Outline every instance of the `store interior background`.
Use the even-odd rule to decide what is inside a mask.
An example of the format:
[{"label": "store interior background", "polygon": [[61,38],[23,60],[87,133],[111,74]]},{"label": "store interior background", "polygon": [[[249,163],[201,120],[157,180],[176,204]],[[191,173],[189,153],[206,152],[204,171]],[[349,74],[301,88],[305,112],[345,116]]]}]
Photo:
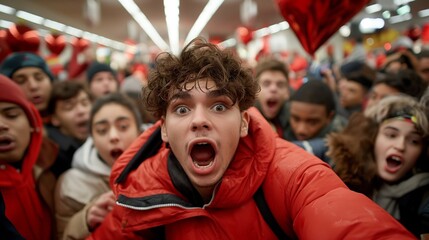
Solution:
[{"label": "store interior background", "polygon": [[[317,62],[327,58],[328,51],[339,62],[352,53],[356,45],[356,39],[361,38],[366,52],[373,54],[387,50],[403,40],[403,36],[414,37],[413,50],[418,53],[422,48],[429,48],[429,0],[372,0],[348,22],[311,56],[303,49],[301,44],[282,16],[276,0],[226,0],[222,1],[210,0],[184,0],[176,2],[171,0],[76,0],[72,1],[60,0],[2,0],[0,4],[0,28],[3,34],[14,24],[24,24],[37,31],[42,41],[38,52],[45,57],[51,54],[44,40],[48,34],[63,35],[67,43],[65,48],[56,56],[59,62],[66,62],[72,53],[71,43],[76,37],[88,40],[99,61],[109,61],[115,69],[123,67],[130,61],[150,62],[161,51],[170,51],[177,54],[193,36],[190,32],[199,16],[203,11],[212,12],[212,16],[209,16],[207,22],[196,35],[201,35],[223,47],[234,48],[240,56],[251,63],[256,61],[258,55],[264,47],[271,54],[276,54],[291,62],[294,56],[299,55]],[[151,29],[143,22],[137,22],[137,16],[132,17],[131,11],[140,11],[150,22],[156,34],[147,32]],[[359,24],[365,20],[370,27],[364,34]],[[167,24],[166,12],[172,20],[172,26]],[[250,30],[254,35],[244,34],[239,30]],[[138,8],[130,10],[130,5]]]}]

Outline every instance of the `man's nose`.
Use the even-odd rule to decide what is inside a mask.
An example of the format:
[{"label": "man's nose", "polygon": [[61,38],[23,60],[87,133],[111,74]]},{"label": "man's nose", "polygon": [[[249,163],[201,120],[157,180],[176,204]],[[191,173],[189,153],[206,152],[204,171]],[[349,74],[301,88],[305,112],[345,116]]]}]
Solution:
[{"label": "man's nose", "polygon": [[209,114],[208,110],[203,107],[199,106],[198,106],[193,110],[194,112],[193,113],[191,127],[192,125],[192,130],[196,131],[197,130],[208,130],[211,128],[211,124],[209,118]]}]

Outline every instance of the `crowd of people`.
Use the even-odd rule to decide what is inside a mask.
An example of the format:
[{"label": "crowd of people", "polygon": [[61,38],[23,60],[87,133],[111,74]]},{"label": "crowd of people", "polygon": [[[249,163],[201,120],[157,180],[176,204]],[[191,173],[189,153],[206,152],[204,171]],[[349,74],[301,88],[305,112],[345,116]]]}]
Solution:
[{"label": "crowd of people", "polygon": [[147,76],[120,81],[115,70],[107,63],[93,62],[86,70],[86,81],[73,79],[59,80],[52,74],[45,60],[33,52],[13,52],[0,65],[0,235],[6,239],[285,239],[417,239],[429,234],[429,114],[429,49],[415,55],[411,49],[398,49],[391,54],[380,70],[359,59],[334,64],[316,77],[309,74],[300,86],[292,86],[288,64],[274,55],[262,58],[251,68],[234,54],[198,38],[185,47],[179,56],[164,52],[158,56]]}]

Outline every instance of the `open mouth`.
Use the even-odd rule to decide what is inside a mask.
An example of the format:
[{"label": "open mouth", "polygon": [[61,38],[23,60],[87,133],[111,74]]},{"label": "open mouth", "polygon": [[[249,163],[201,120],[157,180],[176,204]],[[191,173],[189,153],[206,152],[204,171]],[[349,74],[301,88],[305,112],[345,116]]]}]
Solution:
[{"label": "open mouth", "polygon": [[278,103],[278,101],[274,100],[269,100],[267,101],[267,105],[270,109],[271,108],[275,107]]},{"label": "open mouth", "polygon": [[402,159],[400,157],[396,156],[389,156],[386,160],[387,164],[389,168],[395,168],[401,165],[402,163]]},{"label": "open mouth", "polygon": [[212,166],[214,162],[214,158],[216,154],[213,146],[207,142],[201,142],[192,146],[191,152],[190,154],[194,165],[198,168],[208,168]]},{"label": "open mouth", "polygon": [[1,137],[0,140],[0,152],[3,152],[12,150],[14,147],[14,141],[8,137]]},{"label": "open mouth", "polygon": [[9,145],[12,141],[9,139],[3,139],[1,140],[0,141],[0,146],[5,146]]},{"label": "open mouth", "polygon": [[87,131],[88,129],[88,120],[81,120],[83,121],[79,121],[76,126],[77,126],[80,131]]},{"label": "open mouth", "polygon": [[116,160],[123,152],[123,150],[121,149],[114,149],[110,151],[110,153],[111,157],[115,159]]}]

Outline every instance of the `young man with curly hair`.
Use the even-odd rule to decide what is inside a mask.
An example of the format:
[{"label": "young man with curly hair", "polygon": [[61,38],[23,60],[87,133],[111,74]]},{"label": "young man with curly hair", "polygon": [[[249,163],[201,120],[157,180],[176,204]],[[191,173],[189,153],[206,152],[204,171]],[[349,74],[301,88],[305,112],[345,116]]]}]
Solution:
[{"label": "young man with curly hair", "polygon": [[[117,204],[99,227],[94,230],[90,239],[274,239],[278,238],[321,239],[343,239],[349,237],[359,239],[375,239],[382,235],[398,239],[413,239],[411,235],[385,211],[363,195],[350,191],[335,174],[328,165],[296,146],[279,138],[257,110],[251,107],[259,90],[258,83],[252,77],[251,72],[243,68],[240,62],[230,54],[198,38],[189,44],[178,57],[168,53],[158,56],[155,71],[150,75],[145,97],[148,108],[161,118],[154,126],[143,133],[115,163],[111,175],[111,184],[117,200]],[[267,207],[264,211],[259,201],[254,198],[262,192]],[[278,228],[264,220],[268,213],[272,214]]]}]

